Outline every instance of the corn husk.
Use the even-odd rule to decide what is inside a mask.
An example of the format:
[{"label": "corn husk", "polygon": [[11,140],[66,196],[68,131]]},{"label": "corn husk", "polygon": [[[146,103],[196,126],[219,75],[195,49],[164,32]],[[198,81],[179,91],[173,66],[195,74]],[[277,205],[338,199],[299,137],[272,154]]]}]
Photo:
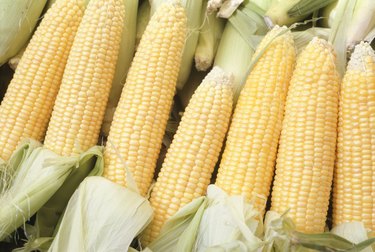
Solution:
[{"label": "corn husk", "polygon": [[204,211],[208,203],[207,198],[202,196],[194,200],[188,204],[183,207],[165,223],[158,238],[149,244],[148,248],[155,252],[163,252],[186,251],[191,251],[194,246],[198,228]]},{"label": "corn husk", "polygon": [[[102,175],[103,171],[104,163],[102,155],[103,148],[98,146],[91,148],[85,152],[78,156],[71,158],[74,166],[71,172],[64,183],[37,213],[35,225],[36,229],[36,234],[33,234],[34,237],[48,237],[53,235],[60,218],[70,198],[83,180],[88,176],[95,176]],[[62,165],[66,162],[66,158],[62,157],[58,162]]]},{"label": "corn husk", "polygon": [[293,221],[287,217],[287,212],[282,215],[272,211],[267,211],[265,219],[265,232],[264,241],[266,244],[262,251],[266,252],[277,251],[352,251],[350,252],[361,251],[375,242],[375,239],[368,239],[358,243],[352,242],[336,234],[328,232],[317,234],[307,234],[296,231]]},{"label": "corn husk", "polygon": [[0,3],[0,66],[7,62],[12,57],[18,53],[27,43],[31,36],[38,21],[47,0],[29,1],[31,0],[2,0]]},{"label": "corn husk", "polygon": [[[198,43],[196,47],[194,59],[195,59],[195,66],[198,71],[206,71],[212,66],[213,62],[224,28],[225,24],[225,20],[221,18],[216,17],[216,13],[208,13],[205,9],[202,13],[202,28],[200,31],[199,36]],[[205,7],[207,3],[205,1],[204,5]]]},{"label": "corn husk", "polygon": [[265,11],[255,5],[250,1],[246,0],[243,5],[235,11],[228,20],[223,32],[217,53],[215,57],[214,66],[219,66],[227,72],[233,74],[234,78],[234,101],[236,102],[239,96],[241,90],[250,70],[251,66],[252,57],[258,44],[259,44],[263,36],[267,33],[268,29],[262,17]]},{"label": "corn husk", "polygon": [[69,202],[58,231],[49,250],[50,252],[67,251],[126,251],[135,237],[148,225],[151,220],[153,212],[150,203],[136,192],[116,184],[102,177],[93,176],[85,179],[73,195]]},{"label": "corn husk", "polygon": [[255,251],[263,246],[262,240],[259,237],[261,234],[262,229],[261,216],[259,212],[253,208],[253,205],[246,202],[244,196],[232,196],[230,197],[218,187],[214,185],[210,185],[207,190],[207,197],[209,204],[205,210],[200,224],[194,250],[199,252],[208,251],[215,251],[219,250],[226,251]]},{"label": "corn husk", "polygon": [[184,251],[252,251],[262,246],[262,241],[256,236],[262,234],[262,224],[258,219],[259,213],[253,209],[252,205],[245,202],[244,196],[229,196],[215,185],[209,185],[206,196],[199,197],[183,207],[173,216],[168,220],[162,229],[159,237],[148,246],[153,252]]},{"label": "corn husk", "polygon": [[270,6],[265,15],[268,24],[271,28],[274,25],[290,25],[303,19],[314,12],[337,0],[273,0]]},{"label": "corn husk", "polygon": [[[368,233],[363,223],[361,222],[350,222],[346,223],[343,223],[336,226],[331,230],[331,233],[338,235],[346,239],[351,242],[355,243],[359,243],[368,240]],[[373,249],[370,247],[368,247],[364,249],[363,248],[362,252],[373,252]]]},{"label": "corn husk", "polygon": [[122,32],[122,36],[120,46],[116,67],[109,96],[105,114],[102,126],[102,133],[106,136],[108,136],[111,123],[113,119],[114,113],[121,95],[121,92],[124,85],[127,73],[134,55],[135,44],[136,34],[137,12],[138,8],[138,0],[124,0],[125,9],[124,28]]},{"label": "corn husk", "polygon": [[[74,186],[78,182],[73,180],[65,183],[67,177],[74,178],[74,174],[81,174],[81,169],[88,170],[92,169],[92,159],[99,166],[94,170],[101,174],[102,170],[102,148],[98,147],[92,147],[89,151],[78,156],[66,157],[62,157],[43,147],[39,146],[35,141],[30,140],[21,144],[7,164],[8,168],[5,172],[11,174],[5,185],[3,184],[2,188],[5,188],[0,197],[0,241],[8,237],[14,231],[21,226],[44,205],[49,201],[62,186],[66,189],[68,197],[70,191],[75,190]],[[36,234],[32,234],[29,238],[35,238]],[[59,195],[64,194],[60,190]]]}]

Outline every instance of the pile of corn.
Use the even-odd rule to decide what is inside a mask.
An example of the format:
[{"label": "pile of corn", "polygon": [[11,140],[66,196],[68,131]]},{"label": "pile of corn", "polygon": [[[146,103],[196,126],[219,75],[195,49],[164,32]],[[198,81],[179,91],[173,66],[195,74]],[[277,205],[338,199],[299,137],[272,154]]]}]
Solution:
[{"label": "pile of corn", "polygon": [[[170,243],[171,249],[158,249],[158,244],[184,213],[195,214],[192,205],[205,196],[212,183],[229,197],[238,196],[257,213],[256,220],[261,223],[267,214],[276,213],[283,218],[287,216],[295,234],[311,238],[347,223],[361,223],[368,238],[375,237],[375,53],[370,44],[375,32],[375,2],[362,0],[315,1],[267,0],[222,1],[214,0],[91,0],[21,1],[3,0],[0,11],[12,17],[1,32],[0,47],[0,84],[4,94],[0,106],[0,157],[4,167],[0,172],[0,199],[16,182],[5,183],[8,177],[19,176],[16,159],[23,143],[29,139],[36,141],[60,160],[59,165],[64,168],[64,160],[81,158],[95,146],[101,146],[95,161],[86,162],[90,170],[99,162],[102,167],[95,175],[106,179],[100,182],[84,178],[93,174],[88,172],[76,179],[73,168],[60,187],[11,229],[0,223],[0,252],[22,246],[43,251],[74,251],[66,244],[75,244],[80,237],[61,238],[72,205],[79,192],[90,201],[95,195],[81,192],[89,182],[98,184],[94,188],[117,186],[116,193],[128,189],[152,210],[142,221],[123,250],[104,248],[99,242],[81,249],[85,251],[124,251],[131,250],[159,251],[290,251],[298,244],[310,251],[349,251],[365,240],[344,235],[340,238],[353,246],[346,250],[337,244],[309,246],[297,238],[281,249],[274,240],[269,250],[270,243],[240,250],[236,247],[206,250],[182,246],[177,233]],[[50,233],[32,232],[27,226],[41,221],[45,208],[57,201],[61,208]],[[120,241],[127,231],[116,228],[117,234],[112,237],[110,225],[104,235]],[[203,231],[189,228],[196,245]],[[47,247],[31,242],[50,236]],[[115,208],[118,213],[130,211],[130,206],[122,209],[119,203]],[[106,200],[97,206],[114,210]],[[374,240],[370,239],[363,249],[368,252]],[[253,232],[261,241],[268,234]],[[87,217],[96,215],[87,207]],[[22,239],[23,234],[30,241],[25,245]],[[28,205],[34,203],[30,194]],[[118,201],[113,193],[111,200]]]}]

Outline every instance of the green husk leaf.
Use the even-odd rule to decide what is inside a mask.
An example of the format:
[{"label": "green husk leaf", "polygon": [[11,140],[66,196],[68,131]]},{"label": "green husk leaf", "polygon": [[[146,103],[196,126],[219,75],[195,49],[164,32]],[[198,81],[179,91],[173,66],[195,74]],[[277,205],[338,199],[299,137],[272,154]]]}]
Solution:
[{"label": "green husk leaf", "polygon": [[36,223],[37,233],[37,237],[48,237],[53,235],[57,224],[71,196],[82,181],[88,176],[99,176],[103,174],[104,164],[102,153],[104,148],[99,146],[95,146],[76,157],[72,157],[69,161],[67,158],[61,158],[61,160],[55,160],[62,163],[68,161],[73,168],[71,174],[67,177],[66,181],[59,189],[37,213]]},{"label": "green husk leaf", "polygon": [[208,201],[206,197],[199,197],[183,207],[173,216],[165,223],[158,238],[151,243],[147,246],[154,252],[162,252],[187,251],[191,251],[194,246],[195,241],[200,222],[203,215],[204,211],[208,204]]},{"label": "green husk leaf", "polygon": [[[206,71],[212,66],[213,62],[224,28],[225,24],[225,20],[220,18],[216,17],[215,13],[207,13],[206,11],[202,11],[202,29],[200,30],[198,42],[195,52],[195,66],[198,71]],[[206,1],[203,8],[206,9]]]},{"label": "green husk leaf", "polygon": [[251,66],[251,60],[255,50],[262,38],[268,30],[268,29],[263,19],[257,11],[261,12],[260,8],[248,1],[245,1],[243,6],[236,10],[236,12],[229,18],[224,30],[215,59],[214,65],[221,67],[225,71],[234,75],[234,101],[236,102]]},{"label": "green husk leaf", "polygon": [[124,0],[125,9],[124,28],[122,34],[118,58],[110,92],[107,105],[105,114],[102,126],[102,131],[105,136],[108,136],[111,123],[113,119],[114,113],[117,105],[120,98],[122,89],[124,85],[127,73],[134,55],[135,44],[136,38],[136,28],[137,20],[138,0]]},{"label": "green husk leaf", "polygon": [[310,14],[338,0],[300,0],[299,2],[290,9],[289,9],[287,13],[290,17],[294,17],[305,16]]},{"label": "green husk leaf", "polygon": [[[342,237],[354,243],[358,243],[367,242],[361,246],[365,245],[370,242],[369,246],[370,244],[371,246],[371,240],[368,240],[368,236],[367,231],[363,223],[361,222],[346,222],[348,223],[343,223],[335,226],[330,232],[337,235]],[[371,252],[373,251],[371,248],[367,248],[362,252]]]},{"label": "green husk leaf", "polygon": [[[358,244],[355,243],[333,233],[328,232],[316,234],[307,234],[296,231],[292,220],[287,217],[287,213],[280,215],[275,212],[270,211],[266,213],[265,228],[265,234],[264,241],[266,245],[263,250],[264,252],[271,251],[324,251],[329,252],[338,251],[346,251],[348,252],[361,251],[375,241],[375,238],[366,240]],[[356,232],[352,228],[351,232]]]},{"label": "green husk leaf", "polygon": [[[32,153],[20,163],[18,168],[14,175],[12,182],[8,188],[0,197],[0,241],[4,239],[25,222],[41,208],[52,196],[60,187],[71,172],[73,167],[69,166],[69,162],[57,164],[49,161],[54,161],[60,158],[58,155],[42,147],[38,147],[32,151]],[[24,155],[23,151],[18,155]]]},{"label": "green husk leaf", "polygon": [[335,15],[335,19],[332,25],[331,32],[329,39],[335,50],[336,54],[336,63],[337,69],[340,75],[343,76],[345,72],[347,61],[347,36],[351,22],[353,18],[355,6],[357,0],[352,1],[346,0],[340,0],[336,6]]},{"label": "green husk leaf", "polygon": [[258,227],[261,227],[260,222],[261,217],[259,212],[254,209],[252,205],[246,202],[244,196],[230,196],[223,191],[218,187],[214,185],[209,185],[207,192],[207,197],[209,201],[209,205],[205,210],[200,225],[194,251],[198,252],[203,251],[225,250],[228,251],[246,251],[245,248],[249,251],[253,251],[262,247],[263,243],[260,238],[255,235],[261,233]]},{"label": "green husk leaf", "polygon": [[31,1],[29,0],[2,0],[0,6],[0,66],[7,62],[10,58],[14,56],[26,45],[32,34],[41,14],[46,3],[46,0]]},{"label": "green husk leaf", "polygon": [[24,161],[24,160],[28,158],[35,149],[41,146],[39,142],[31,140],[26,140],[20,144],[11,156],[9,160],[6,162],[0,158],[0,197],[7,191],[13,182],[15,173],[17,172],[20,166]]},{"label": "green husk leaf", "polygon": [[303,19],[314,12],[332,2],[336,0],[280,0],[276,1],[273,1],[266,13],[266,17],[268,21],[270,26],[277,25],[290,25]]},{"label": "green husk leaf", "polygon": [[224,1],[217,14],[219,16],[217,17],[225,18],[229,18],[236,10],[244,0],[226,0],[228,1]]},{"label": "green husk leaf", "polygon": [[93,176],[85,179],[70,199],[62,220],[58,231],[49,250],[50,252],[57,251],[126,251],[135,237],[149,224],[152,218],[153,210],[148,200],[131,190],[116,184],[102,177],[97,176]]}]

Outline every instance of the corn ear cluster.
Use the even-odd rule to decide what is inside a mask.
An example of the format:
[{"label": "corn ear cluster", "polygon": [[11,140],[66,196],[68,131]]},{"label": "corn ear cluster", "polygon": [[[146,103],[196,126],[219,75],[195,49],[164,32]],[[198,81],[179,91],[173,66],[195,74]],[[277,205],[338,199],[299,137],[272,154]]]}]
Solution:
[{"label": "corn ear cluster", "polygon": [[338,96],[340,79],[335,67],[335,57],[332,46],[323,39],[314,38],[301,53],[297,61],[295,70],[292,77],[286,102],[285,112],[280,139],[276,165],[276,172],[272,194],[271,210],[282,213],[290,209],[288,214],[296,224],[297,230],[312,233],[323,232],[326,220],[332,181],[335,156],[337,129],[338,107]]},{"label": "corn ear cluster", "polygon": [[232,119],[225,147],[218,172],[216,184],[231,195],[245,195],[248,200],[253,202],[255,207],[263,212],[269,193],[273,176],[277,150],[278,140],[280,135],[286,97],[295,62],[295,52],[292,33],[285,27],[276,27],[268,33],[259,46],[253,58],[257,62],[247,78],[245,85],[240,94]]},{"label": "corn ear cluster", "polygon": [[116,66],[124,23],[123,19],[125,14],[124,5],[123,0],[91,0],[80,25],[72,47],[61,84],[52,113],[44,143],[46,147],[60,155],[66,156],[84,151],[93,146],[97,143],[100,129],[102,122]]},{"label": "corn ear cluster", "polygon": [[59,0],[48,10],[26,49],[9,86],[0,107],[0,146],[0,158],[7,160],[20,142],[25,138],[30,138],[41,141],[44,137],[58,90],[59,90],[66,62],[69,54],[79,25],[82,19],[85,8],[85,0]]}]

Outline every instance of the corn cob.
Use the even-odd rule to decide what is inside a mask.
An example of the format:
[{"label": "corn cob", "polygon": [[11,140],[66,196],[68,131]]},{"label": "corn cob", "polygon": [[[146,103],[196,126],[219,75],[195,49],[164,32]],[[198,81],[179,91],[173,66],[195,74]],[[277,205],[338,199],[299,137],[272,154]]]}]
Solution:
[{"label": "corn cob", "polygon": [[[126,186],[125,167],[126,164],[132,173],[142,195],[145,195],[152,181],[156,164],[173,99],[186,33],[186,18],[184,10],[178,3],[166,3],[159,7],[151,19],[144,33],[129,71],[111,127],[105,152],[105,165],[104,176],[113,181],[122,185]],[[122,161],[126,161],[125,165]]]},{"label": "corn cob", "polygon": [[58,154],[64,156],[82,152],[93,146],[97,143],[100,129],[116,65],[123,28],[123,21],[125,13],[123,0],[91,0],[88,5],[74,41],[64,74],[61,87],[58,93],[44,143],[46,147]]},{"label": "corn cob", "polygon": [[315,37],[301,53],[297,60],[296,68],[292,77],[287,97],[285,111],[276,164],[276,172],[272,194],[271,210],[282,213],[290,209],[289,216],[294,220],[297,230],[312,233],[324,231],[331,187],[335,155],[337,128],[339,79],[335,64],[335,55],[331,46],[325,41]]},{"label": "corn cob", "polygon": [[217,161],[228,126],[232,108],[232,86],[233,79],[218,67],[214,67],[202,82],[191,99],[185,111],[171,145],[168,151],[157,180],[152,192],[150,200],[152,206],[154,210],[154,219],[144,234],[143,239],[146,245],[156,238],[166,220],[178,211],[178,209],[200,196],[204,195],[210,180],[215,165]]},{"label": "corn cob", "polygon": [[375,140],[375,54],[368,43],[362,43],[357,45],[349,63],[343,81],[341,89],[339,115],[337,158],[334,180],[333,201],[333,217],[334,224],[339,224],[344,222],[359,221],[363,222],[368,229],[375,231],[375,201],[374,197],[375,189],[375,183],[374,179],[375,171],[375,145],[373,141]]},{"label": "corn cob", "polygon": [[0,147],[0,158],[7,160],[16,148],[20,141],[25,138],[32,138],[40,141],[43,139],[61,81],[67,60],[71,47],[85,8],[85,0],[62,0],[56,2],[49,10],[40,24],[25,51],[0,107]]},{"label": "corn cob", "polygon": [[268,197],[273,176],[278,142],[281,130],[285,101],[289,83],[293,72],[295,60],[295,51],[291,31],[286,32],[287,28],[277,26],[270,31],[262,41],[254,55],[259,55],[261,51],[265,49],[264,53],[257,62],[247,79],[244,87],[240,94],[229,130],[225,148],[218,172],[216,184],[228,193],[234,195],[245,195],[247,199],[253,201],[257,209],[263,211]]}]

